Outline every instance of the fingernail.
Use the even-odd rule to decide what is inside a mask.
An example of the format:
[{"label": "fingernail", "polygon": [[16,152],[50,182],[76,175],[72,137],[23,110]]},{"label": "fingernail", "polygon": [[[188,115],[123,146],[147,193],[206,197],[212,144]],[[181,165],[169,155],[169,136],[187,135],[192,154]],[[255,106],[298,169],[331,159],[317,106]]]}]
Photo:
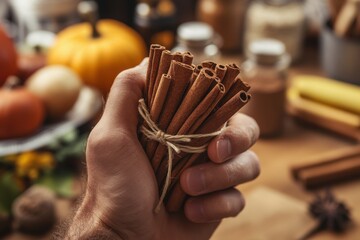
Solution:
[{"label": "fingernail", "polygon": [[206,189],[205,176],[200,172],[199,174],[199,171],[191,171],[189,175],[188,176],[188,185],[191,190],[192,193],[195,194],[195,195],[204,193]]},{"label": "fingernail", "polygon": [[217,149],[218,157],[220,161],[224,161],[228,159],[231,155],[231,144],[229,139],[227,138],[222,138],[217,141]]}]

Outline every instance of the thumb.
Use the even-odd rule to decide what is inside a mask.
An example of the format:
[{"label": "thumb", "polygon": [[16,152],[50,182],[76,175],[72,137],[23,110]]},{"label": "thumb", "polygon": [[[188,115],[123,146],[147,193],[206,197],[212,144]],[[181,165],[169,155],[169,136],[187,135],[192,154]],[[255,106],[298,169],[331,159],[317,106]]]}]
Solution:
[{"label": "thumb", "polygon": [[135,134],[138,120],[138,100],[143,97],[143,90],[145,83],[146,73],[149,59],[145,58],[140,65],[122,72],[115,79],[110,91],[109,96],[106,103],[103,115],[100,121],[106,126],[112,129],[118,129],[120,128],[124,131],[129,131]]}]

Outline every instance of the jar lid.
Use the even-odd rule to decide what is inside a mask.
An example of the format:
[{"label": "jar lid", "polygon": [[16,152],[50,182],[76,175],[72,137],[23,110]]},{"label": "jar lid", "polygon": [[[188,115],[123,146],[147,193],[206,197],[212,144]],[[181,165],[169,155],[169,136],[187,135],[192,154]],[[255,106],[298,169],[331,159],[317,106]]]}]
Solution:
[{"label": "jar lid", "polygon": [[197,22],[193,21],[195,22],[190,22],[184,23],[179,26],[177,31],[178,37],[179,42],[185,42],[189,44],[196,45],[208,44],[208,43],[212,42],[214,36],[214,32],[213,28],[209,25],[203,22]]},{"label": "jar lid", "polygon": [[274,39],[270,39],[268,38],[266,39],[261,39],[255,40],[250,43],[249,50],[251,57],[255,58],[258,62],[266,64],[275,64],[280,58],[282,56],[285,54],[285,45],[280,41]]}]

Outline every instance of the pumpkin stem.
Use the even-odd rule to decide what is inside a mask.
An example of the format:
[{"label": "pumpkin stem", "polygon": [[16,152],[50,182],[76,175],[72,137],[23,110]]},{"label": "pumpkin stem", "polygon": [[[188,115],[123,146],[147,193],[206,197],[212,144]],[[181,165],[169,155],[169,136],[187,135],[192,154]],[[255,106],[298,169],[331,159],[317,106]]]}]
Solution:
[{"label": "pumpkin stem", "polygon": [[78,7],[78,11],[84,20],[90,23],[92,30],[92,38],[98,38],[101,36],[97,28],[98,14],[97,16],[98,8],[98,7],[95,1],[83,1],[79,3]]}]

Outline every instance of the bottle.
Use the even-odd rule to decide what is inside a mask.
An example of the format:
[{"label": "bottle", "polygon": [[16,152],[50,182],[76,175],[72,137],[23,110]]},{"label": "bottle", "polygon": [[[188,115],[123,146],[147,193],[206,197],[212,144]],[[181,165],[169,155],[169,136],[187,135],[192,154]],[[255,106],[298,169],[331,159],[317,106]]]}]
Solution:
[{"label": "bottle", "polygon": [[176,9],[174,3],[170,0],[141,0],[137,5],[135,11],[135,27],[138,32],[142,35],[148,45],[155,43],[165,46],[167,49],[171,49],[175,43],[175,37],[177,24],[176,17]]},{"label": "bottle", "polygon": [[245,49],[249,49],[249,44],[254,40],[262,38],[274,38],[284,43],[286,50],[290,55],[292,60],[295,61],[299,59],[301,55],[304,36],[305,14],[303,3],[298,0],[258,0],[256,1],[252,1],[246,14],[244,39]]},{"label": "bottle", "polygon": [[243,73],[246,80],[251,85],[250,92],[252,97],[248,104],[242,109],[242,112],[254,118],[257,122],[260,128],[260,137],[271,137],[279,135],[282,131],[284,125],[285,107],[286,79],[286,71],[290,61],[289,55],[285,52],[285,48],[284,44],[277,40],[273,39],[260,39],[252,42],[249,47],[249,59],[242,64]]},{"label": "bottle", "polygon": [[218,47],[216,38],[216,34],[211,26],[205,23],[201,22],[187,22],[182,24],[178,27],[177,34],[177,45],[171,50],[175,52],[177,51],[181,52],[190,51],[194,56],[194,64],[198,64],[203,61],[208,60],[217,61],[218,57],[220,56],[220,52]]},{"label": "bottle", "polygon": [[197,18],[201,21],[205,22],[212,26],[217,33],[222,37],[223,43],[221,49],[225,51],[229,51],[240,50],[242,46],[243,31],[243,27],[245,12],[248,4],[248,0],[199,0],[197,10]]}]

